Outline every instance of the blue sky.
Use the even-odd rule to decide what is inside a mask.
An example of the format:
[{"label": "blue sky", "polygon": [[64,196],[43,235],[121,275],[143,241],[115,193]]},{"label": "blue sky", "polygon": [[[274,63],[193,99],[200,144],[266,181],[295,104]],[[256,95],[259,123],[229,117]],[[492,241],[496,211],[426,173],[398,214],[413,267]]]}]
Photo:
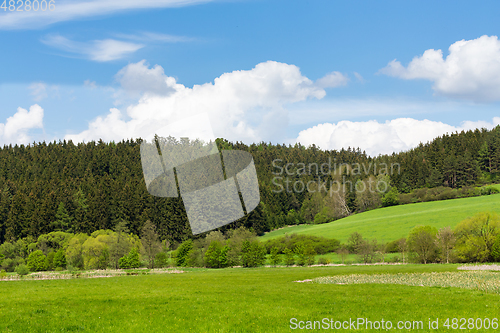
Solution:
[{"label": "blue sky", "polygon": [[69,139],[84,141],[103,139],[107,141],[146,135],[187,115],[205,112],[209,114],[214,135],[248,143],[262,141],[313,144],[329,150],[357,145],[372,155],[407,149],[450,131],[480,127],[491,128],[499,123],[500,79],[500,54],[499,29],[496,19],[500,4],[493,1],[474,3],[466,1],[380,1],[187,1],[181,0],[111,1],[56,1],[54,11],[26,11],[21,13],[0,9],[0,62],[0,144]]}]

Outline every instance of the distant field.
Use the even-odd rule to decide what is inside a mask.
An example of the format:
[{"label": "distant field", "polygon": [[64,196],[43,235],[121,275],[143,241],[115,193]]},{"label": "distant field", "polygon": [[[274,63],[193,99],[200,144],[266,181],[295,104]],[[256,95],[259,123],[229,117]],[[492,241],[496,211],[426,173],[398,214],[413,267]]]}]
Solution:
[{"label": "distant field", "polygon": [[250,269],[234,268],[216,270],[202,269],[193,269],[181,274],[168,274],[85,279],[0,282],[0,331],[11,332],[290,332],[290,319],[320,321],[324,318],[343,321],[359,318],[366,318],[370,320],[413,321],[423,321],[427,326],[428,318],[496,318],[500,312],[500,295],[473,290],[445,287],[431,287],[396,285],[364,284],[350,285],[299,283],[293,281],[338,275],[457,271],[457,265],[402,265],[323,267],[263,268]]},{"label": "distant field", "polygon": [[270,232],[259,238],[263,241],[281,236],[288,233],[305,234],[337,239],[343,242],[347,240],[350,234],[357,231],[367,238],[375,238],[381,242],[386,242],[407,236],[410,230],[417,225],[430,225],[439,228],[446,226],[453,227],[466,218],[483,211],[490,211],[500,213],[500,194],[494,195],[411,204],[382,208],[354,215],[328,223],[317,225],[303,225],[288,227]]}]

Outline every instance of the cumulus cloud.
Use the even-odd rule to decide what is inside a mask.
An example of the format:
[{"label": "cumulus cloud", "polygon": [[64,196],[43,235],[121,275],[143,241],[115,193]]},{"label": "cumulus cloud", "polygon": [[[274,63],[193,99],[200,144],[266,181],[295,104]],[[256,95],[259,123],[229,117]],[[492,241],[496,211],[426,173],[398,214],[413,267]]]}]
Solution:
[{"label": "cumulus cloud", "polygon": [[44,110],[37,104],[30,106],[29,111],[19,107],[14,115],[8,118],[5,123],[0,123],[0,140],[2,144],[18,143],[22,143],[26,144],[30,143],[31,137],[29,134],[29,130],[39,128],[43,128],[43,122]]},{"label": "cumulus cloud", "polygon": [[314,144],[323,149],[339,149],[350,147],[365,150],[369,155],[374,156],[381,154],[389,154],[406,150],[416,147],[421,142],[425,143],[437,137],[447,133],[453,133],[457,131],[479,128],[486,128],[490,129],[500,124],[500,117],[494,117],[491,123],[483,121],[474,122],[470,121],[463,122],[460,126],[456,127],[440,122],[425,120],[418,120],[410,118],[400,118],[380,123],[374,120],[363,122],[341,121],[337,123],[324,123],[307,129],[300,132],[296,141],[307,146]]},{"label": "cumulus cloud", "polygon": [[146,45],[130,42],[128,42],[111,39],[99,40],[95,40],[87,42],[80,42],[69,40],[69,39],[59,35],[50,35],[40,40],[46,45],[71,53],[76,54],[97,62],[106,62],[120,59],[144,47]]},{"label": "cumulus cloud", "polygon": [[425,79],[434,82],[433,88],[436,93],[451,97],[461,98],[481,102],[496,101],[500,100],[500,42],[496,36],[485,36],[472,40],[463,40],[453,43],[449,48],[449,54],[445,59],[441,50],[428,49],[420,56],[415,57],[405,68],[398,60],[393,60],[384,68],[379,71],[380,73],[404,79]]},{"label": "cumulus cloud", "polygon": [[143,0],[139,1],[133,0],[122,0],[118,1],[114,0],[60,0],[55,2],[55,9],[43,11],[29,11],[11,12],[0,15],[0,29],[30,29],[43,27],[54,23],[86,18],[113,14],[133,10],[180,7],[209,2],[212,0]]},{"label": "cumulus cloud", "polygon": [[119,71],[115,77],[127,94],[148,93],[146,94],[167,95],[172,93],[178,89],[182,89],[182,87],[176,83],[175,78],[166,76],[162,67],[156,64],[151,70],[145,60],[139,61],[141,62],[129,64]]},{"label": "cumulus cloud", "polygon": [[108,140],[118,140],[134,137],[148,137],[158,129],[177,120],[204,112],[209,115],[215,135],[233,140],[243,140],[247,142],[256,142],[282,136],[287,125],[287,112],[284,105],[312,98],[321,99],[327,93],[312,81],[301,74],[299,68],[293,65],[271,61],[260,63],[250,70],[242,70],[226,73],[215,79],[213,83],[207,83],[190,88],[178,83],[172,78],[165,75],[162,67],[157,65],[150,69],[145,62],[127,65],[118,73],[117,79],[123,86],[124,91],[144,91],[138,102],[128,107],[125,112],[115,108],[108,113],[90,122],[88,129],[80,133],[66,136],[67,140],[86,141],[99,139]]}]

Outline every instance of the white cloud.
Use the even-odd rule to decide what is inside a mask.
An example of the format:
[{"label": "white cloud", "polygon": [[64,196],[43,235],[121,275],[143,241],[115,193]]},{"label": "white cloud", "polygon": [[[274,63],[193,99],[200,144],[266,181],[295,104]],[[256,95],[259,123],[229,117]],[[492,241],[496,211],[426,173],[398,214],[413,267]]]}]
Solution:
[{"label": "white cloud", "polygon": [[31,84],[28,88],[29,89],[34,101],[39,102],[44,99],[49,97],[59,97],[59,86],[53,85],[47,85],[46,83],[42,82],[36,82]]},{"label": "white cloud", "polygon": [[480,102],[500,100],[500,42],[496,36],[488,36],[484,35],[477,39],[457,41],[449,47],[449,54],[444,60],[442,50],[427,49],[421,56],[415,57],[406,68],[398,60],[393,60],[384,68],[379,71],[380,73],[404,79],[425,79],[434,82],[433,88],[436,93],[452,97],[467,99]]},{"label": "white cloud", "polygon": [[317,80],[316,85],[320,88],[333,88],[346,85],[348,81],[348,77],[339,72],[335,71],[334,71]]},{"label": "white cloud", "polygon": [[336,124],[332,123],[324,123],[307,129],[300,132],[296,141],[307,146],[314,144],[323,149],[339,149],[349,147],[364,150],[370,155],[375,156],[379,154],[389,154],[410,149],[416,147],[421,142],[425,143],[437,137],[447,133],[453,133],[457,131],[479,128],[486,128],[490,129],[500,124],[500,117],[495,117],[491,123],[483,121],[474,122],[470,121],[463,122],[460,126],[456,127],[440,122],[425,120],[418,120],[410,118],[400,118],[380,123],[374,120],[363,122],[340,121]]},{"label": "white cloud", "polygon": [[38,105],[36,104],[31,106],[29,111],[20,107],[18,108],[16,113],[12,117],[7,118],[6,123],[0,123],[0,140],[2,144],[18,143],[22,143],[26,144],[30,143],[31,138],[29,134],[29,130],[37,128],[43,128],[43,122],[44,110]]},{"label": "white cloud", "polygon": [[136,94],[143,93],[161,95],[166,95],[175,92],[176,88],[181,89],[182,85],[177,85],[174,78],[166,76],[162,67],[156,64],[153,68],[149,69],[148,65],[145,60],[143,60],[137,63],[133,63],[126,66],[117,73],[116,78],[127,94]]},{"label": "white cloud", "polygon": [[81,0],[60,0],[55,2],[55,10],[37,11],[9,12],[0,15],[0,29],[30,29],[43,27],[54,23],[74,20],[106,15],[134,10],[180,7],[209,2],[212,0],[143,0],[139,1],[133,0],[93,0],[89,1]]},{"label": "white cloud", "polygon": [[155,43],[153,42],[164,43],[171,43],[188,42],[195,41],[195,38],[158,33],[150,32],[143,32],[136,34],[115,34],[114,36],[117,38],[136,41],[143,43],[148,42]]},{"label": "white cloud", "polygon": [[34,100],[38,102],[48,97],[47,90],[47,86],[45,83],[41,82],[37,82],[30,85],[29,88],[31,91],[31,95],[33,96]]},{"label": "white cloud", "polygon": [[131,53],[133,53],[145,46],[146,45],[110,39],[100,40],[96,40],[88,42],[76,42],[59,35],[50,35],[40,40],[45,44],[67,52],[77,54],[94,61],[101,62],[105,62],[120,59]]},{"label": "white cloud", "polygon": [[[104,139],[108,141],[134,137],[147,137],[159,128],[183,118],[205,112],[209,115],[215,135],[232,140],[243,140],[247,142],[256,142],[282,136],[287,125],[287,112],[284,105],[312,98],[322,99],[326,92],[309,79],[301,74],[297,66],[271,61],[260,63],[250,70],[243,70],[226,73],[215,79],[213,83],[207,83],[189,88],[177,83],[175,79],[165,75],[161,66],[147,67],[144,61],[126,66],[116,77],[122,84],[125,90],[146,90],[137,103],[128,107],[126,113],[114,108],[109,114],[97,118],[89,124],[89,128],[79,134],[67,135],[65,139],[72,139],[76,141]],[[133,81],[138,80],[139,84]]]}]

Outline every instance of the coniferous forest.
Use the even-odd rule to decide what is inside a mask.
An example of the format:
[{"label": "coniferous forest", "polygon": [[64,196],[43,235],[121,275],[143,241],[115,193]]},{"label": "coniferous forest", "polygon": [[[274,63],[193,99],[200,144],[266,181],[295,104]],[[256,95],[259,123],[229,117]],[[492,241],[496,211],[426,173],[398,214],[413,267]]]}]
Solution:
[{"label": "coniferous forest", "polygon": [[[323,223],[357,212],[391,205],[485,194],[477,192],[476,186],[500,181],[500,125],[490,131],[485,129],[444,135],[408,151],[371,157],[360,149],[322,150],[315,146],[305,147],[299,144],[290,146],[265,143],[246,145],[240,142],[233,143],[223,139],[217,139],[218,149],[236,149],[250,152],[254,159],[260,186],[261,203],[255,210],[245,217],[219,229],[223,232],[242,226],[252,229],[258,234],[286,225],[305,223]],[[181,199],[154,197],[147,192],[141,167],[140,152],[141,138],[116,143],[92,142],[75,144],[70,141],[9,146],[0,149],[0,243],[30,236],[34,238],[55,231],[90,234],[96,230],[113,229],[121,222],[137,236],[148,219],[154,224],[160,239],[178,243],[193,237]],[[365,186],[374,181],[384,181],[387,185],[377,192],[356,191],[356,186]],[[327,192],[335,180],[343,188],[329,196]]]}]

